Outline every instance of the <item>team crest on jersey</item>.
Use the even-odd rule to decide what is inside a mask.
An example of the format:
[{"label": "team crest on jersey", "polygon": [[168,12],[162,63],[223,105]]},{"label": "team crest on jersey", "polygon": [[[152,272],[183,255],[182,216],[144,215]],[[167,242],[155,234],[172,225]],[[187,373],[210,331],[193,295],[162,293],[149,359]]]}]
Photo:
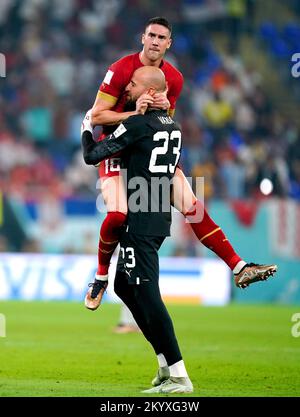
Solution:
[{"label": "team crest on jersey", "polygon": [[114,72],[110,70],[108,70],[104,78],[103,83],[107,84],[108,85],[109,85],[114,74]]},{"label": "team crest on jersey", "polygon": [[114,137],[116,138],[120,136],[125,132],[127,131],[127,130],[123,124],[119,124],[121,125],[113,132]]}]

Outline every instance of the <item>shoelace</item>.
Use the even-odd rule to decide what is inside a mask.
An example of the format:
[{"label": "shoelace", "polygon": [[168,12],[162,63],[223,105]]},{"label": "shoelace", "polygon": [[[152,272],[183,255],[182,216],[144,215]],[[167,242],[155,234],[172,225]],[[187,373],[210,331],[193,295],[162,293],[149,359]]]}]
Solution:
[{"label": "shoelace", "polygon": [[107,282],[105,281],[96,280],[92,283],[90,283],[89,282],[88,287],[93,287],[92,290],[91,294],[91,298],[96,298],[98,295],[101,289],[104,288],[105,290]]}]

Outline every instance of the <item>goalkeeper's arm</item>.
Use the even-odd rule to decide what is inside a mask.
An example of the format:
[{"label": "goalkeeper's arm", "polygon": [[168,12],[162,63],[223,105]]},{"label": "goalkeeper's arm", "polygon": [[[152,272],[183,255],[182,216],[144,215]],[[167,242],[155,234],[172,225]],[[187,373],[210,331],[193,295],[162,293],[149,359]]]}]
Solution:
[{"label": "goalkeeper's arm", "polygon": [[106,137],[101,141],[96,143],[93,139],[93,129],[91,124],[91,120],[89,111],[83,121],[81,131],[81,137],[83,153],[84,160],[86,164],[91,165],[98,165],[102,161],[123,150],[130,145],[131,145],[138,139],[138,135],[132,136],[122,123],[119,127],[115,132]]}]

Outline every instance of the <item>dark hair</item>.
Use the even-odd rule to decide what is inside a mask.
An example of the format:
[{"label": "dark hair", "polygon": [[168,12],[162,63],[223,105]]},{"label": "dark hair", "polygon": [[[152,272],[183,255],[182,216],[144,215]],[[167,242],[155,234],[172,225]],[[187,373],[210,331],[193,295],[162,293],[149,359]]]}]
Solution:
[{"label": "dark hair", "polygon": [[168,21],[168,20],[162,17],[154,17],[150,19],[149,19],[145,27],[145,31],[149,25],[156,24],[161,25],[165,27],[169,30],[169,31],[171,35],[172,30],[172,26],[171,25]]}]

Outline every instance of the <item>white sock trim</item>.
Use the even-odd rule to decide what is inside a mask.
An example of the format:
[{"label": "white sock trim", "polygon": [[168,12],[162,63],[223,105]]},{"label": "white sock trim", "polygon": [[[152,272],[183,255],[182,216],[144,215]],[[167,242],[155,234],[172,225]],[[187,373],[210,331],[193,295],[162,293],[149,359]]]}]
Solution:
[{"label": "white sock trim", "polygon": [[183,359],[174,364],[170,366],[169,365],[170,376],[173,377],[188,377],[188,376]]},{"label": "white sock trim", "polygon": [[95,278],[97,280],[104,281],[108,281],[108,274],[104,275],[97,275],[96,273]]},{"label": "white sock trim", "polygon": [[159,367],[164,367],[168,366],[167,362],[164,355],[162,354],[158,354],[157,356]]},{"label": "white sock trim", "polygon": [[233,271],[234,274],[238,274],[241,270],[246,264],[246,262],[242,260],[241,261],[240,260],[234,268]]}]

